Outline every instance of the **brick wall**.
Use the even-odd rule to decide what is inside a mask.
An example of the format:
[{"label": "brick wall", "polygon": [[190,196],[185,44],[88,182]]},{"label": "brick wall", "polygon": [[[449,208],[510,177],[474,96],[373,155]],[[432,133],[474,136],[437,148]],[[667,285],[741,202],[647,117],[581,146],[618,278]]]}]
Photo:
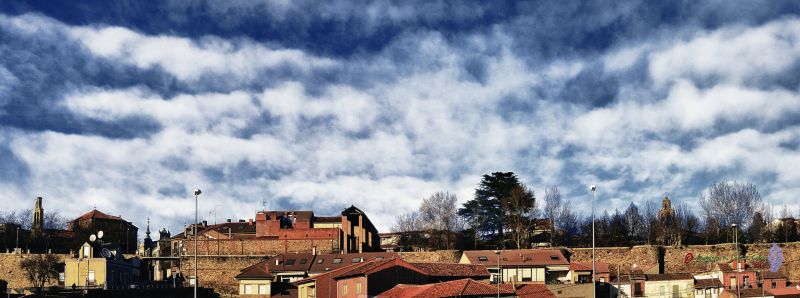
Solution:
[{"label": "brick wall", "polygon": [[[29,287],[33,285],[28,280],[24,271],[20,267],[21,261],[36,254],[4,254],[0,254],[0,279],[8,281],[8,289],[14,288]],[[55,254],[61,260],[70,256],[66,254]],[[57,284],[57,279],[50,282],[53,284]]]},{"label": "brick wall", "polygon": [[[632,265],[636,264],[638,269],[645,265],[649,265],[658,264],[659,260],[658,251],[658,247],[654,246],[636,246],[632,247],[610,247],[596,248],[596,261],[609,263],[611,272],[616,273],[618,268],[620,272],[627,272],[632,269]],[[573,248],[571,249],[565,249],[565,253],[572,262],[588,262],[592,261],[592,248]]]},{"label": "brick wall", "polygon": [[[331,239],[325,240],[282,240],[281,239],[260,239],[240,240],[236,239],[230,240],[225,239],[213,240],[198,240],[198,255],[221,255],[225,256],[230,255],[275,255],[285,253],[312,253],[312,247],[316,247],[317,254],[334,253],[339,253],[339,247],[338,240]],[[194,255],[194,241],[189,239],[187,240],[176,240],[182,242],[183,248],[183,255]]]}]

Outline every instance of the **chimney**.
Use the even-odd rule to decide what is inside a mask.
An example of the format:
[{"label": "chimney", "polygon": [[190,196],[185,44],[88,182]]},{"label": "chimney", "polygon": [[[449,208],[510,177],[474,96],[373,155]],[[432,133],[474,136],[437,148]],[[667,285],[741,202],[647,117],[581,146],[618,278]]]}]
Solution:
[{"label": "chimney", "polygon": [[231,219],[227,219],[226,221],[227,223],[231,223],[232,220]]},{"label": "chimney", "polygon": [[205,220],[202,221],[202,226],[205,227],[207,226],[207,221]]},{"label": "chimney", "polygon": [[239,223],[244,223],[245,221],[246,220],[240,219],[239,218]]},{"label": "chimney", "polygon": [[253,224],[253,219],[251,218],[248,219],[248,224],[251,225]]}]

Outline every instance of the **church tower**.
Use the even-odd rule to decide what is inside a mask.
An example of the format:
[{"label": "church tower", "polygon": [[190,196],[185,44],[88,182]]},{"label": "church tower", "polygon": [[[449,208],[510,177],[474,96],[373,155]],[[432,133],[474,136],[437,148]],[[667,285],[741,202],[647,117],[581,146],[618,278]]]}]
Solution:
[{"label": "church tower", "polygon": [[44,212],[42,206],[42,197],[37,197],[35,203],[33,214],[33,220],[31,230],[31,237],[36,238],[42,236],[44,229]]}]

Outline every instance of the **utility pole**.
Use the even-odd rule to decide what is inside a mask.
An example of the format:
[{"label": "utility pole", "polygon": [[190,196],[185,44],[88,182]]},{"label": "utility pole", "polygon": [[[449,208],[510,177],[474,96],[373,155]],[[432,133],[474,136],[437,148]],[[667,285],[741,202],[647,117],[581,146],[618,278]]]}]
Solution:
[{"label": "utility pole", "polygon": [[596,277],[595,258],[595,204],[595,197],[596,185],[590,185],[590,190],[592,194],[592,274],[591,278],[593,287],[592,288],[593,298],[596,298],[596,286],[595,281]]}]

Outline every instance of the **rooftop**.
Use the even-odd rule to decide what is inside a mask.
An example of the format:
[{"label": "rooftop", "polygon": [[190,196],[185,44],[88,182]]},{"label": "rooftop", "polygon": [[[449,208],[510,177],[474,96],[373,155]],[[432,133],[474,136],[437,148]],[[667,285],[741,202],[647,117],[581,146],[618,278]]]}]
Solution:
[{"label": "rooftop", "polygon": [[[528,249],[526,250],[506,250],[500,251],[500,262],[502,266],[515,266],[520,267],[554,265],[570,265],[560,250],[552,249]],[[498,257],[494,250],[479,250],[477,251],[464,251],[463,253],[467,258],[471,264],[483,264],[490,267],[495,266],[498,262]]]}]

